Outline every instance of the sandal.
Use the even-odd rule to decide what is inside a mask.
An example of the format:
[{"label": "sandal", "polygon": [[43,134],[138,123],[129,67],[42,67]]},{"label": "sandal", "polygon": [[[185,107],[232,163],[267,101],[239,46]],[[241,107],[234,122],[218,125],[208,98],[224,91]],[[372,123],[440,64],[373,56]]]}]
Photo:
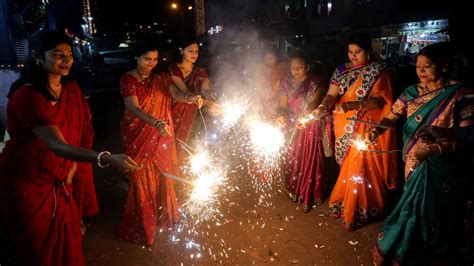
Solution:
[{"label": "sandal", "polygon": [[81,224],[80,229],[82,237],[83,236],[86,234],[87,230],[87,228],[83,220],[81,220]]}]

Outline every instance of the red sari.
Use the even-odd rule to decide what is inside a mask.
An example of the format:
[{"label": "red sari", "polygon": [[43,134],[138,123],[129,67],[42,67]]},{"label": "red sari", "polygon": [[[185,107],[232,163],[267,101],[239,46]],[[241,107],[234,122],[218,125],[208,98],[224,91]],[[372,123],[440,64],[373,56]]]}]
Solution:
[{"label": "red sari", "polygon": [[[188,142],[197,112],[197,106],[193,104],[189,104],[181,102],[177,102],[173,107],[172,115],[175,127],[175,133],[177,138],[187,143]],[[185,78],[182,72],[176,64],[170,67],[170,74],[177,77],[181,78],[184,82],[190,92],[197,95],[202,93],[202,86],[204,81],[208,79],[208,75],[205,69],[201,68],[196,68]],[[180,151],[177,153],[180,154]]]},{"label": "red sari", "polygon": [[97,213],[98,209],[92,179],[91,167],[85,163],[78,163],[72,184],[67,184],[66,179],[73,165],[73,161],[57,156],[46,144],[33,134],[32,128],[47,125],[57,125],[68,144],[90,149],[94,132],[91,123],[91,116],[88,105],[81,91],[75,82],[70,82],[64,85],[59,99],[54,106],[42,93],[27,84],[19,88],[9,100],[7,109],[8,121],[8,130],[11,137],[0,157],[0,171],[2,175],[0,182],[1,207],[12,237],[16,243],[22,259],[26,265],[84,265],[80,227],[81,215],[91,215]]},{"label": "red sari", "polygon": [[168,173],[174,175],[178,175],[178,168],[173,127],[173,122],[171,118],[171,97],[168,88],[172,81],[166,73],[152,75],[147,79],[140,82],[129,74],[125,74],[121,80],[120,87],[123,98],[131,96],[136,96],[143,111],[158,119],[165,120],[170,127],[172,136],[161,136],[155,128],[145,123],[128,111],[125,111],[124,117],[121,123],[122,140],[124,148],[124,152],[134,159],[142,168],[129,175],[129,189],[124,212],[119,228],[119,238],[140,244],[153,245],[158,227],[170,226],[179,219],[178,207],[173,180],[166,178],[162,173]]}]

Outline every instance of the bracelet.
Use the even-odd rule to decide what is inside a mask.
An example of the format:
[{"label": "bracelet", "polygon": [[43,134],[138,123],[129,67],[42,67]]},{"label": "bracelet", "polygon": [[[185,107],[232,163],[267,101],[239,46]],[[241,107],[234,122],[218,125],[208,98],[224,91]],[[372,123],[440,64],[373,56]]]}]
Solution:
[{"label": "bracelet", "polygon": [[187,94],[184,96],[184,101],[189,104],[189,103],[193,103],[192,102],[188,100],[188,97],[193,95]]},{"label": "bracelet", "polygon": [[442,155],[442,148],[440,144],[436,143],[431,146],[432,147],[436,147],[438,149],[439,153],[440,154],[436,154],[439,155],[437,156]]},{"label": "bracelet", "polygon": [[158,128],[160,124],[165,123],[165,124],[167,123],[163,120],[158,119],[154,122],[153,126],[156,128]]},{"label": "bracelet", "polygon": [[103,151],[99,153],[97,157],[97,164],[100,168],[104,168],[109,166],[111,164],[107,164],[105,165],[101,164],[101,159],[102,155],[107,154],[107,155],[111,155],[112,154],[108,151]]},{"label": "bracelet", "polygon": [[322,104],[321,104],[316,108],[319,109],[320,107],[324,107],[327,113],[328,110],[328,107],[326,105]]}]

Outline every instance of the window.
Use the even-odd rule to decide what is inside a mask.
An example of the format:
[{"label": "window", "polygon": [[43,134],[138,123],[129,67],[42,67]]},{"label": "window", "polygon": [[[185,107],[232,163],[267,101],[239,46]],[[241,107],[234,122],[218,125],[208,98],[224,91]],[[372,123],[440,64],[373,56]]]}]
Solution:
[{"label": "window", "polygon": [[315,0],[315,4],[313,12],[313,15],[316,17],[327,17],[335,14],[334,10],[335,12],[334,1],[335,0]]}]

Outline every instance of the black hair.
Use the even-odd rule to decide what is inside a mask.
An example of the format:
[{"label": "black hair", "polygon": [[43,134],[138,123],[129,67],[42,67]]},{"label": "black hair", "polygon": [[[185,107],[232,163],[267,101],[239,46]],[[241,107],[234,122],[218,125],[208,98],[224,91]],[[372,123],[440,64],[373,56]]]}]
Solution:
[{"label": "black hair", "polygon": [[455,61],[454,50],[450,43],[446,42],[439,42],[427,46],[420,50],[417,56],[425,56],[431,60],[436,66],[436,71],[441,74],[444,79],[457,79],[458,75],[459,67],[457,60]]},{"label": "black hair", "polygon": [[347,46],[351,44],[355,44],[357,45],[368,52],[372,51],[372,41],[370,35],[363,33],[355,33],[350,36],[347,42]]},{"label": "black hair", "polygon": [[196,38],[192,37],[184,37],[180,39],[179,44],[179,48],[184,49],[190,45],[193,44],[199,44],[198,40]]},{"label": "black hair", "polygon": [[134,57],[139,57],[150,51],[159,51],[159,45],[157,40],[150,38],[139,38],[141,39],[137,39],[132,47],[131,52]]},{"label": "black hair", "polygon": [[[36,64],[36,59],[45,57],[45,52],[54,48],[63,43],[70,45],[72,50],[73,46],[71,39],[66,34],[59,31],[46,29],[37,31],[31,35],[29,42],[31,51],[30,57],[25,65],[19,78],[13,83],[7,96],[10,98],[18,88],[27,83],[32,83],[35,89],[39,90],[46,97],[51,100],[56,100],[47,89],[47,73],[43,66]],[[62,84],[64,81],[61,77]]]},{"label": "black hair", "polygon": [[294,52],[296,53],[292,53],[290,57],[290,61],[294,59],[298,59],[302,61],[305,66],[306,64],[307,66],[308,62],[306,58],[303,54],[299,52]]}]

